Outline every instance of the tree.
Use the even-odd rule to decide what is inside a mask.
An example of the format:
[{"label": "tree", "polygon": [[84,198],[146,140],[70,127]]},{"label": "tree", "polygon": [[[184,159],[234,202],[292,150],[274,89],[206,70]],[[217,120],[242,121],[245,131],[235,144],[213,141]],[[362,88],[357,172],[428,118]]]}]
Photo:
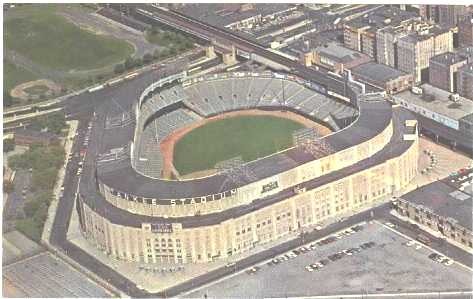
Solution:
[{"label": "tree", "polygon": [[36,199],[28,199],[24,204],[23,210],[25,214],[26,217],[29,218],[33,217],[35,214],[41,207],[42,206],[46,205],[46,203]]},{"label": "tree", "polygon": [[132,57],[128,57],[125,61],[124,65],[126,69],[130,69],[134,67],[135,66],[135,62],[133,58]]},{"label": "tree", "polygon": [[124,64],[120,64],[122,63],[115,65],[114,69],[114,73],[116,74],[120,74],[124,72],[125,71],[125,67]]},{"label": "tree", "polygon": [[161,51],[161,57],[164,58],[168,57],[170,54],[170,53],[169,49],[165,48],[162,50]]},{"label": "tree", "polygon": [[173,44],[168,48],[169,52],[170,57],[171,56],[176,55],[177,51],[175,45]]},{"label": "tree", "polygon": [[154,24],[149,31],[151,34],[156,34],[160,31],[159,30]]},{"label": "tree", "polygon": [[135,66],[140,66],[144,63],[143,62],[141,58],[136,58],[134,62],[135,64]]},{"label": "tree", "polygon": [[13,104],[13,99],[10,95],[9,91],[5,90],[4,89],[3,98],[3,106],[4,108],[9,107]]},{"label": "tree", "polygon": [[57,134],[61,133],[62,130],[67,126],[64,113],[57,113],[52,115],[48,116],[45,122],[45,126],[47,127],[50,132]]},{"label": "tree", "polygon": [[153,56],[149,53],[145,53],[147,54],[144,54],[143,59],[142,59],[144,64],[148,64],[149,63],[153,60]]},{"label": "tree", "polygon": [[32,185],[35,190],[45,190],[52,189],[56,180],[57,170],[53,167],[49,167],[51,168],[43,169],[34,169],[32,179]]},{"label": "tree", "polygon": [[33,219],[29,218],[25,219],[21,219],[17,220],[16,225],[17,230],[21,232],[31,239],[35,241],[40,241],[43,227],[43,225],[40,226],[36,223],[35,223]]},{"label": "tree", "polygon": [[105,78],[103,74],[100,74],[96,76],[96,81],[99,82],[103,80],[105,79],[103,78]]},{"label": "tree", "polygon": [[3,152],[9,152],[14,150],[15,148],[15,144],[14,139],[4,139],[3,144]]},{"label": "tree", "polygon": [[8,158],[8,166],[12,169],[16,169],[14,170],[21,169],[27,169],[29,160],[28,162],[21,153],[20,154],[14,155]]},{"label": "tree", "polygon": [[46,127],[46,122],[44,117],[37,117],[32,120],[29,126],[30,129],[32,130],[39,131]]}]

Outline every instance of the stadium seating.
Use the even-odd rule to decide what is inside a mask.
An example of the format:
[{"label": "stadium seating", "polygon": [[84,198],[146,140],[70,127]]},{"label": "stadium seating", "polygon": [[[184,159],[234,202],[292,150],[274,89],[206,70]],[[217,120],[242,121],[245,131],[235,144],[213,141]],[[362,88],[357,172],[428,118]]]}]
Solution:
[{"label": "stadium seating", "polygon": [[[279,107],[284,106],[295,109],[305,114],[324,122],[336,130],[340,129],[339,123],[346,123],[346,119],[351,118],[357,114],[357,110],[350,106],[335,101],[300,84],[290,80],[268,76],[245,76],[233,77],[213,75],[206,80],[200,80],[184,87],[180,85],[173,85],[166,89],[161,89],[149,99],[145,103],[141,108],[139,126],[143,127],[151,115],[162,109],[179,102],[183,103],[191,112],[178,108],[162,114],[147,125],[141,133],[139,129],[134,141],[138,146],[134,156],[135,168],[145,174],[151,176],[159,176],[162,168],[162,157],[159,151],[159,143],[172,132],[197,120],[201,117],[206,117],[227,111],[242,109],[264,107]],[[119,122],[114,120],[114,124]]]}]

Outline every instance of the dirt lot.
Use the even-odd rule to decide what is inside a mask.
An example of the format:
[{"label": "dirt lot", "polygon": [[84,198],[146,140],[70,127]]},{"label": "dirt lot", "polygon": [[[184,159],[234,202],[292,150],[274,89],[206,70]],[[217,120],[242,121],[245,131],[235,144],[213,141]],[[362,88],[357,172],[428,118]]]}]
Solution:
[{"label": "dirt lot", "polygon": [[[163,157],[163,177],[169,179],[172,175],[177,173],[172,163],[175,144],[185,135],[189,132],[199,127],[214,121],[237,116],[260,115],[269,115],[292,120],[297,122],[307,127],[313,127],[322,137],[333,132],[328,128],[311,120],[292,112],[286,111],[266,111],[253,109],[253,110],[235,111],[218,115],[213,117],[201,120],[186,127],[175,131],[167,137],[161,142],[160,147]],[[201,171],[187,175],[180,179],[188,179],[210,175],[216,172],[213,170],[206,171]]]}]

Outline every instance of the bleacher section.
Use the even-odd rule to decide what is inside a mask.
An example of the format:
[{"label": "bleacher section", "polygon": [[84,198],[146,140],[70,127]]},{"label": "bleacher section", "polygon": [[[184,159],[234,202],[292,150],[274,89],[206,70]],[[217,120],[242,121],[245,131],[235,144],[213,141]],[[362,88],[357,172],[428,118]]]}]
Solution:
[{"label": "bleacher section", "polygon": [[324,122],[335,130],[339,129],[341,123],[346,123],[346,120],[352,120],[357,115],[357,111],[354,107],[338,102],[302,85],[292,81],[283,79],[267,77],[241,77],[239,78],[218,78],[198,82],[187,87],[183,90],[187,93],[187,99],[183,102],[199,114],[206,117],[227,111],[252,108],[272,108],[285,107],[309,116],[314,119]]},{"label": "bleacher section", "polygon": [[137,139],[139,145],[135,154],[135,168],[145,175],[153,177],[160,177],[162,169],[163,161],[159,146],[162,140],[167,137],[170,133],[191,123],[199,119],[195,118],[195,114],[188,113],[182,109],[177,109],[161,116],[155,119],[147,125],[144,130]]}]

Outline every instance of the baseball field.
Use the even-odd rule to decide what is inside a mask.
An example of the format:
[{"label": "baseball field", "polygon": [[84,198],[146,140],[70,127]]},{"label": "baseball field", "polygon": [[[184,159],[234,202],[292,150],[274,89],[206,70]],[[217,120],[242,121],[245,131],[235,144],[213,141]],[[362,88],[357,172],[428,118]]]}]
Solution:
[{"label": "baseball field", "polygon": [[292,146],[292,133],[296,130],[304,127],[304,125],[291,119],[267,115],[243,115],[221,119],[207,123],[191,131],[178,140],[174,147],[173,162],[174,166],[180,175],[184,175],[195,172],[211,169],[213,169],[216,163],[233,158],[240,155],[244,161],[251,161],[278,151],[288,148]]}]

